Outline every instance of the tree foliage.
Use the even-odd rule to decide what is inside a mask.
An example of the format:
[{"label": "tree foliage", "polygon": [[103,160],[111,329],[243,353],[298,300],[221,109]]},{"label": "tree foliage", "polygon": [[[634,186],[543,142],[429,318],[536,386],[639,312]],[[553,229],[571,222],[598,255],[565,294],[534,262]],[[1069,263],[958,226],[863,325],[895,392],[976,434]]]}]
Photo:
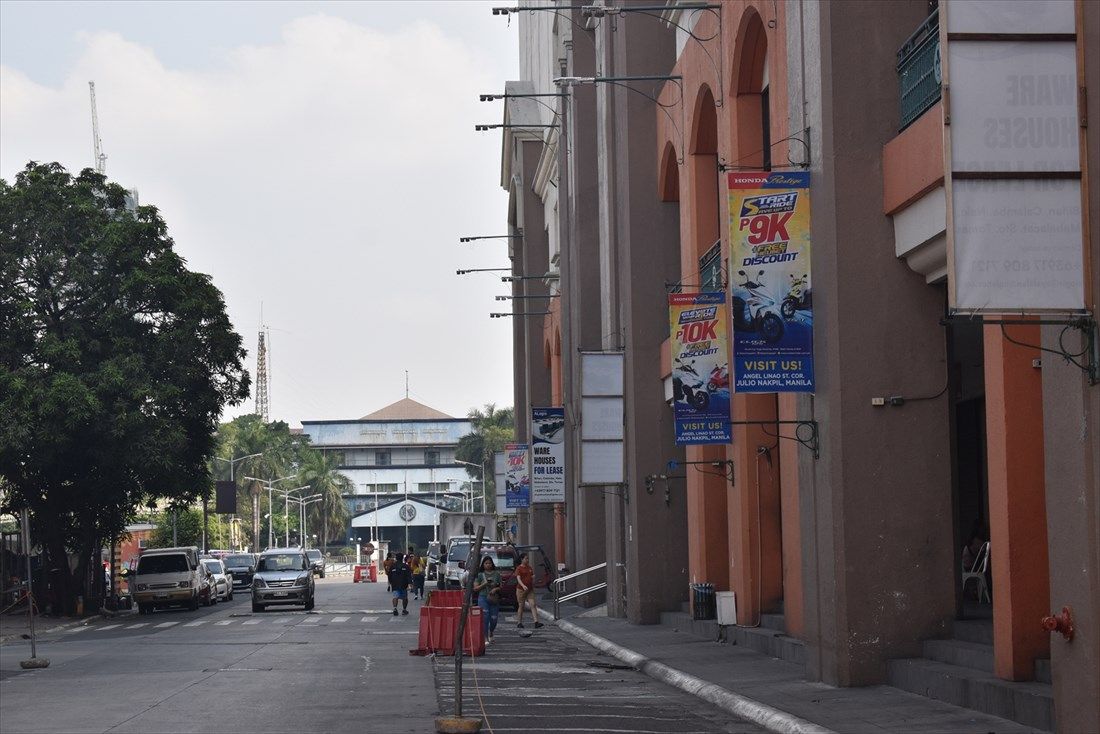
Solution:
[{"label": "tree foliage", "polygon": [[[472,432],[461,438],[456,451],[456,459],[485,468],[484,487],[486,498],[486,507],[490,507],[495,496],[494,465],[494,454],[504,450],[505,444],[515,441],[514,409],[510,407],[499,409],[492,403],[484,405],[484,409],[471,409],[467,415],[473,426]],[[474,467],[466,466],[467,473],[472,477],[481,478],[482,471]]]},{"label": "tree foliage", "polygon": [[61,600],[75,598],[74,582],[87,578],[86,565],[94,550],[120,533],[138,508],[163,497],[187,502],[208,489],[217,422],[223,408],[247,398],[249,384],[241,338],[232,329],[221,294],[207,275],[188,271],[154,206],[126,210],[125,190],[89,168],[74,177],[60,165],[29,163],[10,185],[0,179],[0,416],[0,473],[9,485],[8,508],[31,507],[36,537],[44,543],[51,569],[69,569],[67,551],[77,552],[81,564],[72,577],[58,570]]},{"label": "tree foliage", "polygon": [[[278,421],[265,424],[257,415],[244,415],[221,425],[218,434],[218,477],[229,479],[229,468],[225,460],[261,454],[252,458],[243,458],[235,464],[234,477],[238,487],[237,515],[242,519],[242,529],[254,549],[267,546],[269,523],[273,536],[285,539],[284,511],[285,504],[278,492],[269,495],[266,484],[247,478],[274,479],[289,477],[275,486],[284,490],[305,486],[295,496],[322,495],[321,501],[307,506],[307,533],[318,534],[323,546],[332,538],[342,538],[349,517],[343,495],[353,493],[354,486],[350,479],[337,470],[338,458],[311,447],[307,436],[292,433],[285,422]],[[252,493],[257,495],[261,518],[259,538],[252,538]],[[299,515],[292,505],[289,521],[292,537],[300,540]]]}]

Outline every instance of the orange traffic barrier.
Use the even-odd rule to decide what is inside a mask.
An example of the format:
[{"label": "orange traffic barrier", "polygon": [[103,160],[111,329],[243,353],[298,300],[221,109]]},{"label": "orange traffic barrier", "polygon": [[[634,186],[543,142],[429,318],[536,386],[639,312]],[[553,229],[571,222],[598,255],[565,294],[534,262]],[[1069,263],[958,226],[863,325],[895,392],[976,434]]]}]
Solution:
[{"label": "orange traffic barrier", "polygon": [[[418,648],[410,651],[412,655],[425,655],[433,653],[444,655],[454,655],[458,621],[462,611],[460,607],[424,606],[420,610]],[[482,611],[478,608],[472,608],[469,613],[463,636],[463,649],[466,654],[472,656],[482,656],[485,652],[485,642],[482,624]]]},{"label": "orange traffic barrier", "polygon": [[[368,566],[364,565],[355,565],[353,573],[353,583],[359,583],[368,579],[373,581],[377,579],[371,579],[368,572]],[[365,580],[364,574],[368,574]]]}]

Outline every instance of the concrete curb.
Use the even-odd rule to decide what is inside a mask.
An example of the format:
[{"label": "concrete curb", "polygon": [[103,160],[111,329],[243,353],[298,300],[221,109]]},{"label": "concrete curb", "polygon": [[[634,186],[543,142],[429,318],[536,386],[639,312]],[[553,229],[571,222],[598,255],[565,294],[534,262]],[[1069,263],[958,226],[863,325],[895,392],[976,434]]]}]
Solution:
[{"label": "concrete curb", "polygon": [[[559,620],[554,624],[568,633],[659,681],[702,699],[728,712],[778,734],[837,734],[829,729],[758,701],[751,699],[649,658],[619,645],[566,620]],[[552,615],[539,610],[542,615],[552,620]]]}]

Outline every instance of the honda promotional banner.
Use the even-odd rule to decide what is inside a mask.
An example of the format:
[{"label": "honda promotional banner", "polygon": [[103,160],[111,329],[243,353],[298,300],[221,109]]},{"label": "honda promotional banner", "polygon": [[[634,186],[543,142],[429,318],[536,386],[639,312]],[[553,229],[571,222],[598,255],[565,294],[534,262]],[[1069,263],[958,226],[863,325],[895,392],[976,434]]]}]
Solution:
[{"label": "honda promotional banner", "polygon": [[812,392],[814,388],[813,349],[813,324],[810,259],[811,245],[809,171],[790,172],[742,172],[729,174],[731,307],[733,326],[734,391],[750,393],[791,392]]},{"label": "honda promotional banner", "polygon": [[521,509],[530,507],[531,502],[530,485],[530,479],[528,471],[528,445],[511,443],[505,446],[506,463],[505,484],[505,504],[507,508]]},{"label": "honda promotional banner", "polygon": [[565,416],[563,407],[533,407],[532,412],[531,435],[531,503],[565,503]]},{"label": "honda promotional banner", "polygon": [[672,370],[676,443],[684,445],[724,444],[731,442],[730,415],[729,353],[725,292],[707,292],[694,294],[674,293],[669,295]]}]

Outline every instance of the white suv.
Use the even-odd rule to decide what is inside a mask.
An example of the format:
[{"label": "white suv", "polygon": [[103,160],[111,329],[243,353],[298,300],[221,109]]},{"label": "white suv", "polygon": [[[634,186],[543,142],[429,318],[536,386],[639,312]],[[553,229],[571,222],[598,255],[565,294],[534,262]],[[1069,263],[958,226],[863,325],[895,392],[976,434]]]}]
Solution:
[{"label": "white suv", "polygon": [[160,607],[181,606],[191,610],[198,608],[203,587],[206,582],[206,572],[198,560],[198,549],[193,547],[146,550],[141,554],[135,571],[127,577],[140,614],[147,614]]}]

